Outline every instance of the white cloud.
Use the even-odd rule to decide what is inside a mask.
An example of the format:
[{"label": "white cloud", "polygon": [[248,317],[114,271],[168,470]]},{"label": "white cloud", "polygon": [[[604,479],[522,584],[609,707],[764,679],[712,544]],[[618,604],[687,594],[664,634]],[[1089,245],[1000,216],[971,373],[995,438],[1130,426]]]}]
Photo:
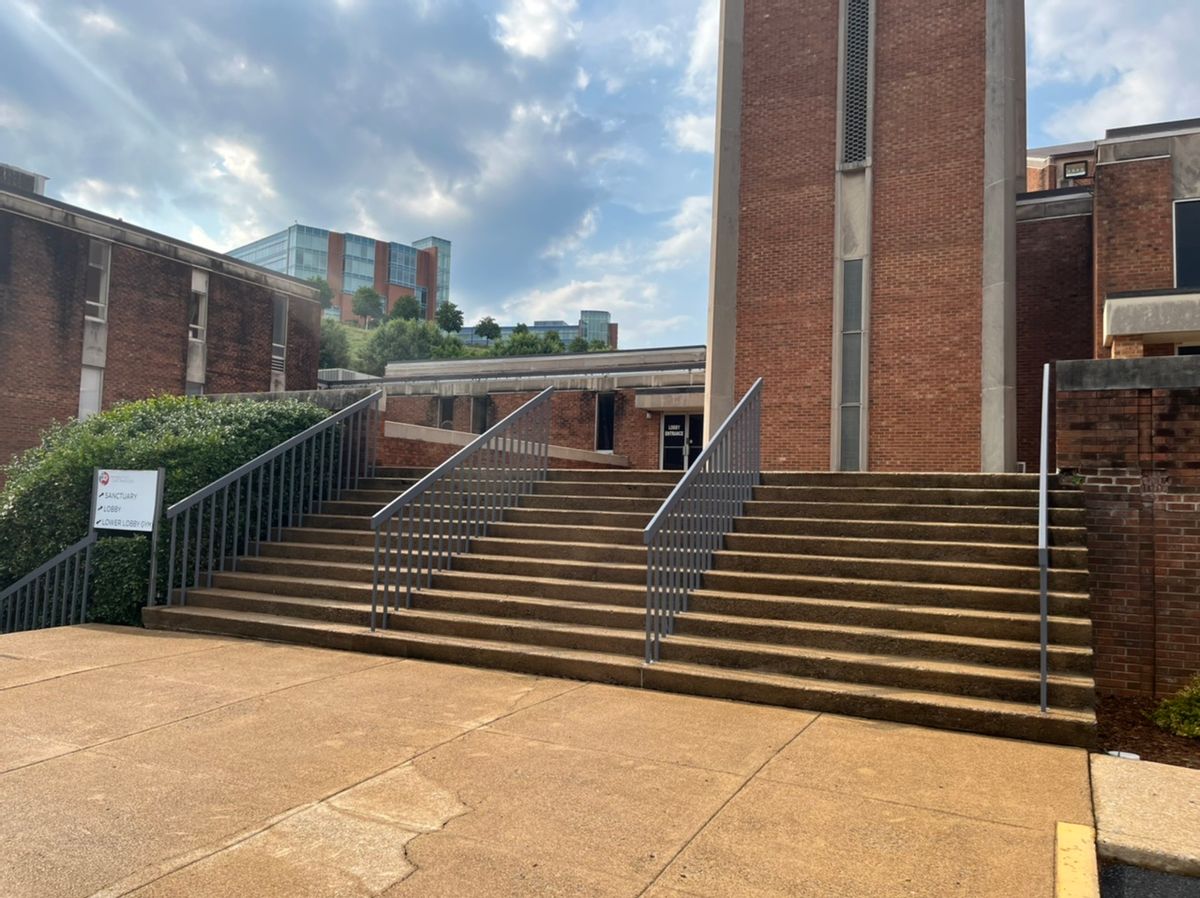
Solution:
[{"label": "white cloud", "polygon": [[542,255],[543,258],[561,259],[578,251],[584,243],[596,234],[599,225],[600,213],[598,207],[592,207],[586,211],[575,229],[569,233],[552,241]]},{"label": "white cloud", "polygon": [[667,125],[674,146],[680,150],[713,154],[715,141],[715,114],[703,115],[691,113],[677,116],[669,120]]},{"label": "white cloud", "polygon": [[276,194],[269,177],[260,167],[257,153],[252,149],[244,145],[228,139],[219,138],[209,141],[208,147],[215,157],[212,162],[209,176],[215,178],[230,177],[241,185],[250,188],[262,198],[273,198]]},{"label": "white cloud", "polygon": [[69,184],[62,192],[63,199],[67,202],[113,218],[123,218],[135,221],[137,211],[141,210],[143,197],[140,191],[132,185],[109,182],[96,178],[86,178]]},{"label": "white cloud", "polygon": [[106,35],[120,32],[124,30],[111,16],[104,12],[96,10],[92,10],[83,14],[80,20],[84,27],[93,33]]},{"label": "white cloud", "polygon": [[503,302],[503,314],[506,320],[574,320],[581,309],[589,308],[602,309],[612,312],[614,320],[619,321],[622,313],[636,311],[643,313],[653,308],[658,298],[658,286],[634,275],[606,274],[597,279],[575,280],[554,288],[533,290]]},{"label": "white cloud", "polygon": [[254,62],[240,53],[220,59],[214,64],[209,75],[217,84],[228,84],[243,87],[256,87],[275,82],[275,75],[270,66]]},{"label": "white cloud", "polygon": [[1060,106],[1041,124],[1044,132],[1061,141],[1099,138],[1110,128],[1195,116],[1200,110],[1194,87],[1200,80],[1200,57],[1194,50],[1194,36],[1200,32],[1200,4],[1170,0],[1143,0],[1137,4],[1121,0],[1028,0],[1027,27],[1029,38],[1029,79],[1032,89],[1055,84],[1083,97]]},{"label": "white cloud", "polygon": [[657,244],[650,256],[652,268],[659,271],[675,270],[701,262],[710,251],[712,204],[711,195],[685,197],[678,213],[671,220],[672,234]]},{"label": "white cloud", "polygon": [[18,105],[0,100],[0,128],[17,130],[26,128],[28,124],[28,116],[24,109]]},{"label": "white cloud", "polygon": [[631,51],[636,59],[646,63],[667,66],[674,66],[678,53],[678,48],[672,31],[668,26],[660,24],[648,29],[635,30],[630,34],[628,39]]},{"label": "white cloud", "polygon": [[716,94],[719,56],[720,5],[719,0],[700,0],[692,35],[687,65],[680,91],[685,95],[704,102],[713,102]]},{"label": "white cloud", "polygon": [[504,47],[516,55],[541,59],[550,57],[575,39],[579,32],[579,24],[571,16],[577,9],[577,0],[508,0],[505,11],[496,16],[496,22],[500,29],[499,40]]}]

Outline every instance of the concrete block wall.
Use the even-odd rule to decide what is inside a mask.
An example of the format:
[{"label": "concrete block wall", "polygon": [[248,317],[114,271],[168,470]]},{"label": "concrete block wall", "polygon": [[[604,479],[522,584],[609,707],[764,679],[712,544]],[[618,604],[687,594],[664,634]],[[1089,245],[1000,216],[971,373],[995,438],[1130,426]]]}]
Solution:
[{"label": "concrete block wall", "polygon": [[1078,477],[1086,497],[1096,685],[1102,693],[1161,697],[1177,690],[1200,671],[1200,358],[1184,358],[1071,362],[1059,366],[1058,415],[1058,464],[1063,471]]}]

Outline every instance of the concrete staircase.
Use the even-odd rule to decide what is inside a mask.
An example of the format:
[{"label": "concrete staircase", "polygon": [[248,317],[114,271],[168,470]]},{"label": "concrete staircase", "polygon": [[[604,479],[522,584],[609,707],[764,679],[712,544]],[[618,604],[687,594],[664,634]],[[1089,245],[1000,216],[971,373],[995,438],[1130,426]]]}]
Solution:
[{"label": "concrete staircase", "polygon": [[663,650],[660,663],[643,665],[645,561],[641,532],[679,476],[670,472],[556,471],[536,490],[415,597],[413,609],[392,614],[388,631],[367,631],[374,545],[368,517],[415,479],[416,471],[389,470],[262,548],[261,557],[240,560],[238,571],[215,574],[212,588],[189,590],[187,607],[146,609],[147,626],[250,636],[632,685],[1070,744],[1090,745],[1094,734],[1086,560],[1081,493],[1056,488],[1052,499],[1050,714],[1038,712],[1037,477],[1014,475],[767,474]]}]

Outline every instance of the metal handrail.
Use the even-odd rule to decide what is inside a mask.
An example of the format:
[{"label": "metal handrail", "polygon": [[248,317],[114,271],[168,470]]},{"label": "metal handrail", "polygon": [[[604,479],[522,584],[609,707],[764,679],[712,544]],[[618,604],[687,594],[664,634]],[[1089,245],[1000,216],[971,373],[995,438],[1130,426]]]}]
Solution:
[{"label": "metal handrail", "polygon": [[[498,521],[504,509],[513,505],[548,475],[550,440],[550,400],[555,390],[550,386],[445,461],[374,515],[370,524],[375,532],[375,545],[370,628],[375,631],[379,603],[382,598],[382,626],[386,629],[391,608],[399,609],[399,591],[404,590],[404,608],[411,608],[413,589],[431,585],[433,572],[449,567],[452,556],[464,550],[470,540],[486,534],[488,524]],[[404,585],[400,585],[400,554],[404,553]]]},{"label": "metal handrail", "polygon": [[673,632],[676,614],[686,611],[689,591],[699,586],[704,573],[711,567],[713,555],[723,545],[723,539],[761,479],[761,397],[764,380],[758,379],[730,414],[642,532],[647,551],[645,659],[648,664],[659,660],[661,639]]},{"label": "metal handrail", "polygon": [[[353,489],[362,479],[374,476],[378,435],[379,403],[385,392],[380,390],[342,409],[170,506],[165,515],[171,526],[166,602],[173,605],[177,568],[179,575],[179,604],[185,604],[188,586],[212,585],[214,571],[224,571],[227,562],[236,571],[238,557],[259,552],[259,546],[285,527],[301,526],[306,514],[317,513],[325,501],[337,499],[345,489]],[[180,518],[184,519],[180,555],[176,553]],[[230,515],[231,491],[234,505]]]},{"label": "metal handrail", "polygon": [[85,537],[0,592],[0,633],[6,634],[16,632],[82,623],[86,621],[88,588],[91,566],[92,547],[98,539],[94,529]]},{"label": "metal handrail", "polygon": [[1049,458],[1048,445],[1051,366],[1048,362],[1044,365],[1043,380],[1040,449],[1038,548],[1040,575],[1040,706],[1043,713],[1048,709],[1048,590],[1049,566],[1049,535],[1048,474]]}]

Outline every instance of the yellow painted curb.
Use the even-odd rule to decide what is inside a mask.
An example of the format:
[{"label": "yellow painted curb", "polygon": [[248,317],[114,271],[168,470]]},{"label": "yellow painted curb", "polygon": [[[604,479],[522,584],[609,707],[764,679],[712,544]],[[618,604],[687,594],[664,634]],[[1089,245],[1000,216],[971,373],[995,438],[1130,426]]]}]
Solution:
[{"label": "yellow painted curb", "polygon": [[1057,824],[1056,847],[1055,898],[1099,898],[1099,880],[1096,847],[1096,833],[1092,827],[1060,822]]}]

